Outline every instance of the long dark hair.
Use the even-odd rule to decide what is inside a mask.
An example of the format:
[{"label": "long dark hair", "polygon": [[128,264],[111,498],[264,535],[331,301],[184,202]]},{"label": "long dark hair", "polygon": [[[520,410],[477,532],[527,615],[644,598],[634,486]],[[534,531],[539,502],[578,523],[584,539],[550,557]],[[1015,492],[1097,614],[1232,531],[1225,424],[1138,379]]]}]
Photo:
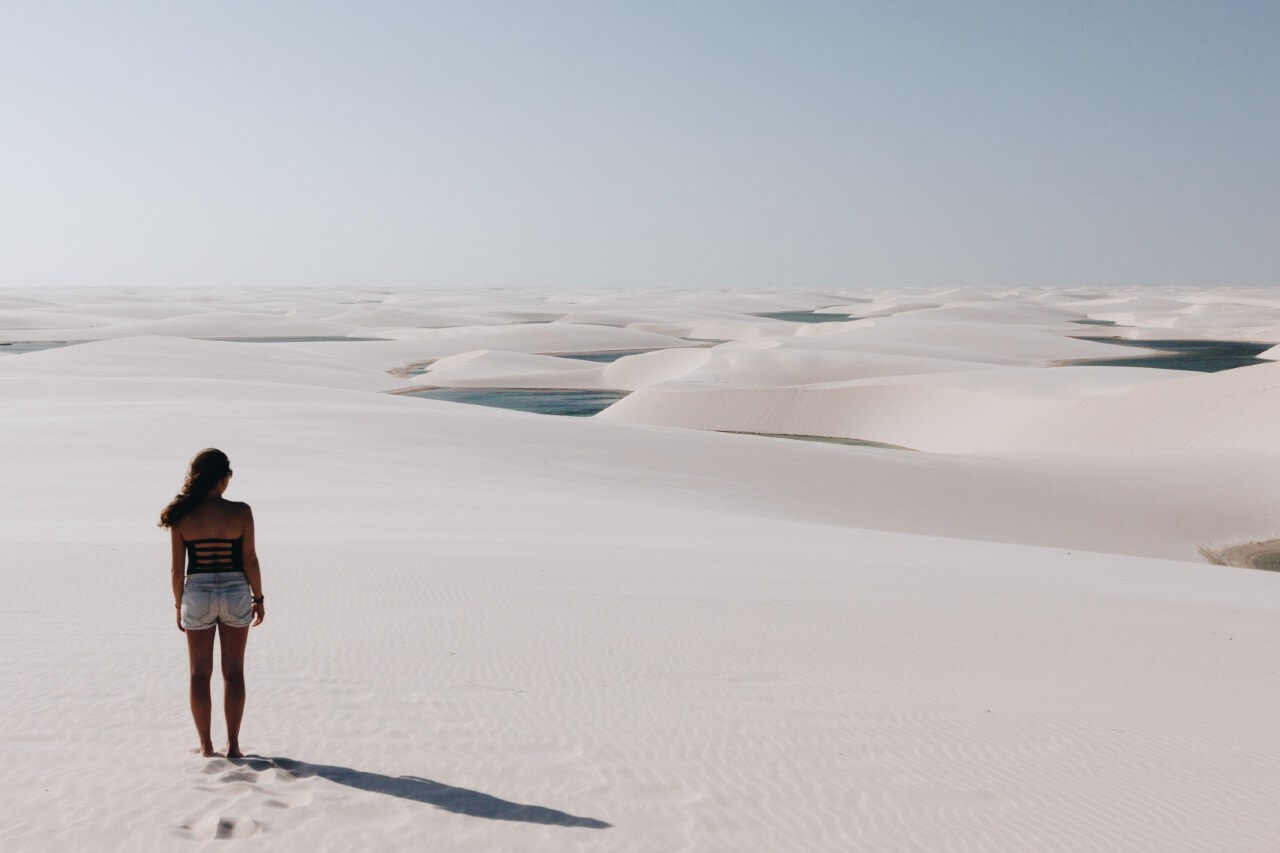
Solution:
[{"label": "long dark hair", "polygon": [[199,452],[191,461],[182,489],[160,514],[159,527],[172,527],[200,501],[205,498],[222,479],[231,473],[230,463],[226,454],[215,448],[208,448]]}]

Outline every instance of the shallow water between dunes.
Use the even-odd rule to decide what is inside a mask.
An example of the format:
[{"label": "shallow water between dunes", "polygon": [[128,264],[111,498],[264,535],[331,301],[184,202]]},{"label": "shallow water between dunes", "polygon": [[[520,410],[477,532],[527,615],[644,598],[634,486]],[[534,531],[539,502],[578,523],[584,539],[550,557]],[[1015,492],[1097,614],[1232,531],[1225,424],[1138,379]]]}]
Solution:
[{"label": "shallow water between dunes", "polygon": [[1215,372],[1269,362],[1256,356],[1275,346],[1271,343],[1213,340],[1184,339],[1136,340],[1099,336],[1078,336],[1082,340],[1165,351],[1167,354],[1128,357],[1073,360],[1068,363],[1075,365],[1143,367],[1204,372]]}]

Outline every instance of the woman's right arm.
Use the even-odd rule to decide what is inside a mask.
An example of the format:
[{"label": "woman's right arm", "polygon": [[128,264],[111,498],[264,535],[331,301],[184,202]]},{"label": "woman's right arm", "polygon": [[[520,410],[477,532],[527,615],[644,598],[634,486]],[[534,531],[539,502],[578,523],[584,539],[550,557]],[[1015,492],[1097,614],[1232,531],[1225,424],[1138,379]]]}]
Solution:
[{"label": "woman's right arm", "polygon": [[175,605],[178,610],[177,622],[179,630],[183,630],[181,623],[181,614],[180,609],[184,583],[185,547],[183,537],[174,526],[171,530],[171,581]]},{"label": "woman's right arm", "polygon": [[254,601],[252,607],[254,618],[252,625],[256,626],[262,623],[265,616],[265,606],[262,600],[263,596],[259,562],[256,552],[253,515],[250,507],[245,503],[246,518],[243,531],[242,553],[244,568]]}]

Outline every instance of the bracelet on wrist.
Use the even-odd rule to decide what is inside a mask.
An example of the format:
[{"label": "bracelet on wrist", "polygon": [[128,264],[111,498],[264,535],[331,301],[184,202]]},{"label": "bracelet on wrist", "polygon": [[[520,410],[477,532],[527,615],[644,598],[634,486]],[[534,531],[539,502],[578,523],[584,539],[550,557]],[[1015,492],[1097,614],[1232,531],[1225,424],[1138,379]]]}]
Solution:
[{"label": "bracelet on wrist", "polygon": [[256,604],[264,603],[265,596],[252,596],[252,602]]}]

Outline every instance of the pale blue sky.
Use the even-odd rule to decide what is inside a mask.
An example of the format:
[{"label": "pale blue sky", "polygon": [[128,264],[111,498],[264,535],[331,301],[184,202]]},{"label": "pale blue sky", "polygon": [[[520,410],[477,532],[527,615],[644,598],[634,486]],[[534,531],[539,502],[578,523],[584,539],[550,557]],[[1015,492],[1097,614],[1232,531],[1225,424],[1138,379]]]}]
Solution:
[{"label": "pale blue sky", "polygon": [[0,7],[0,285],[529,286],[845,287],[892,285],[1280,285],[1280,2],[535,2],[9,2]]}]

